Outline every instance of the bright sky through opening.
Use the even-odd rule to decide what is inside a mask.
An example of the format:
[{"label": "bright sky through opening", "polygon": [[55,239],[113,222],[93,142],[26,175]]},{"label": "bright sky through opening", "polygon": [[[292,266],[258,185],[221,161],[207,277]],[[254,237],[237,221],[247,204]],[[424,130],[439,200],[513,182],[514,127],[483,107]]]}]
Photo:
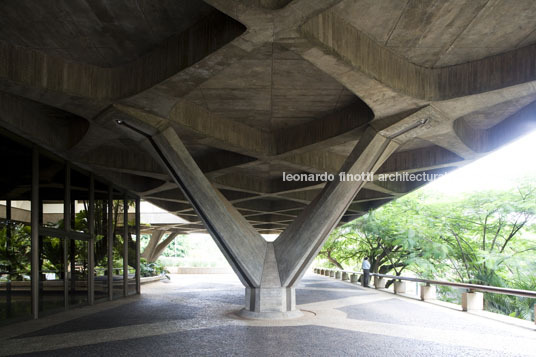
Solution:
[{"label": "bright sky through opening", "polygon": [[514,187],[517,180],[523,177],[528,176],[536,177],[536,130],[508,144],[493,152],[430,183],[423,188],[428,192],[437,192],[447,194],[454,194],[466,192],[485,190],[505,190]]}]

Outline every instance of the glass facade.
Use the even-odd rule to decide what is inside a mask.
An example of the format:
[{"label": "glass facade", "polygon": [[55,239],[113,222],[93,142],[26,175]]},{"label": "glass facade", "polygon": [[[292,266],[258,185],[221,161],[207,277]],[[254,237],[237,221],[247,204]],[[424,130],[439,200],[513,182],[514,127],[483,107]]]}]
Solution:
[{"label": "glass facade", "polygon": [[128,250],[128,270],[127,293],[128,295],[135,294],[137,290],[136,288],[137,274],[137,263],[138,259],[137,255],[136,242],[138,238],[136,230],[136,212],[137,208],[135,198],[128,201],[129,206],[128,225],[128,242],[127,246]]},{"label": "glass facade", "polygon": [[0,156],[2,156],[2,168],[0,178],[0,324],[11,321],[32,317],[31,274],[31,208],[32,166],[32,149],[15,138],[0,138]]},{"label": "glass facade", "polygon": [[[124,264],[125,260],[124,249],[124,219],[125,205],[123,200],[114,200],[113,203],[114,220],[113,251],[113,298],[115,299],[125,296],[124,271]],[[118,197],[122,195],[118,192],[114,192],[114,197]]]},{"label": "glass facade", "polygon": [[65,307],[64,272],[65,261],[64,260],[64,239],[58,237],[48,236],[39,236],[39,312],[45,314],[57,311]]},{"label": "glass facade", "polygon": [[136,198],[83,170],[74,167],[68,162],[30,144],[9,133],[0,131],[0,155],[5,169],[0,178],[0,325],[23,319],[34,318],[73,307],[116,298],[139,292],[138,267],[139,253],[137,243],[139,228],[139,217],[136,213]]},{"label": "glass facade", "polygon": [[108,256],[109,243],[111,241],[109,233],[112,220],[110,217],[112,211],[109,204],[109,187],[98,181],[95,184],[95,190],[94,194],[95,200],[95,219],[94,262],[95,266],[94,273],[94,292],[96,301],[104,300],[109,298],[108,273],[109,269],[108,265],[109,261]]}]

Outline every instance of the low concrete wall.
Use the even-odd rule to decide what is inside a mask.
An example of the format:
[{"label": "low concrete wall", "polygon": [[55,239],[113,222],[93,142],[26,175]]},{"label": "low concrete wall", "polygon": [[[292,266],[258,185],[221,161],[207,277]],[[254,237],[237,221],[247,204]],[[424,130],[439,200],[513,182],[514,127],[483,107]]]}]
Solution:
[{"label": "low concrete wall", "polygon": [[228,274],[233,272],[231,268],[220,268],[200,267],[171,267],[166,269],[172,274]]},{"label": "low concrete wall", "polygon": [[168,278],[164,275],[158,275],[160,276],[144,277],[140,277],[140,284],[144,284],[152,282],[159,281],[163,279],[167,279]]}]

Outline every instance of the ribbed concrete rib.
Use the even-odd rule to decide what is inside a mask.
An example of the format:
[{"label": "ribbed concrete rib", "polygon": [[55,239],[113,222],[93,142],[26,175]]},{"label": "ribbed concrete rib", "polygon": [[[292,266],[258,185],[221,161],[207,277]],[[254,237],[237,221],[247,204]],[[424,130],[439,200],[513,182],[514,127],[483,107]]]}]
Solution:
[{"label": "ribbed concrete rib", "polygon": [[197,165],[173,128],[170,127],[151,137],[165,161],[166,166],[196,210],[201,219],[244,285],[250,287],[260,287],[263,267],[262,263],[265,259],[267,243],[264,239],[243,217],[210,183]]},{"label": "ribbed concrete rib", "polygon": [[[335,181],[329,182],[316,198],[278,238],[274,243],[275,252],[282,286],[292,286],[297,283],[322,246],[328,235],[338,222],[356,195],[366,182],[348,182],[338,181],[338,176]],[[399,145],[381,135],[372,127],[368,127],[359,141],[344,163],[340,171],[349,174],[360,174],[364,172],[372,172],[380,166]]]}]

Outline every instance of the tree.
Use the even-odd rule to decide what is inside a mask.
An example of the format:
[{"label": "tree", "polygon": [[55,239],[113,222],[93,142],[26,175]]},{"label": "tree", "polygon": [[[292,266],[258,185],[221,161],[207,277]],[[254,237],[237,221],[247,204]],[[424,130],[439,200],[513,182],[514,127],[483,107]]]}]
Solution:
[{"label": "tree", "polygon": [[[334,231],[318,256],[337,268],[356,267],[364,256],[370,256],[371,272],[401,274],[403,270],[410,270],[422,277],[532,290],[536,290],[536,223],[536,187],[533,180],[524,180],[514,189],[502,191],[475,192],[464,196],[448,197],[415,192],[392,202]],[[486,294],[487,309],[526,318],[531,315],[534,299],[524,299],[494,294]]]}]

